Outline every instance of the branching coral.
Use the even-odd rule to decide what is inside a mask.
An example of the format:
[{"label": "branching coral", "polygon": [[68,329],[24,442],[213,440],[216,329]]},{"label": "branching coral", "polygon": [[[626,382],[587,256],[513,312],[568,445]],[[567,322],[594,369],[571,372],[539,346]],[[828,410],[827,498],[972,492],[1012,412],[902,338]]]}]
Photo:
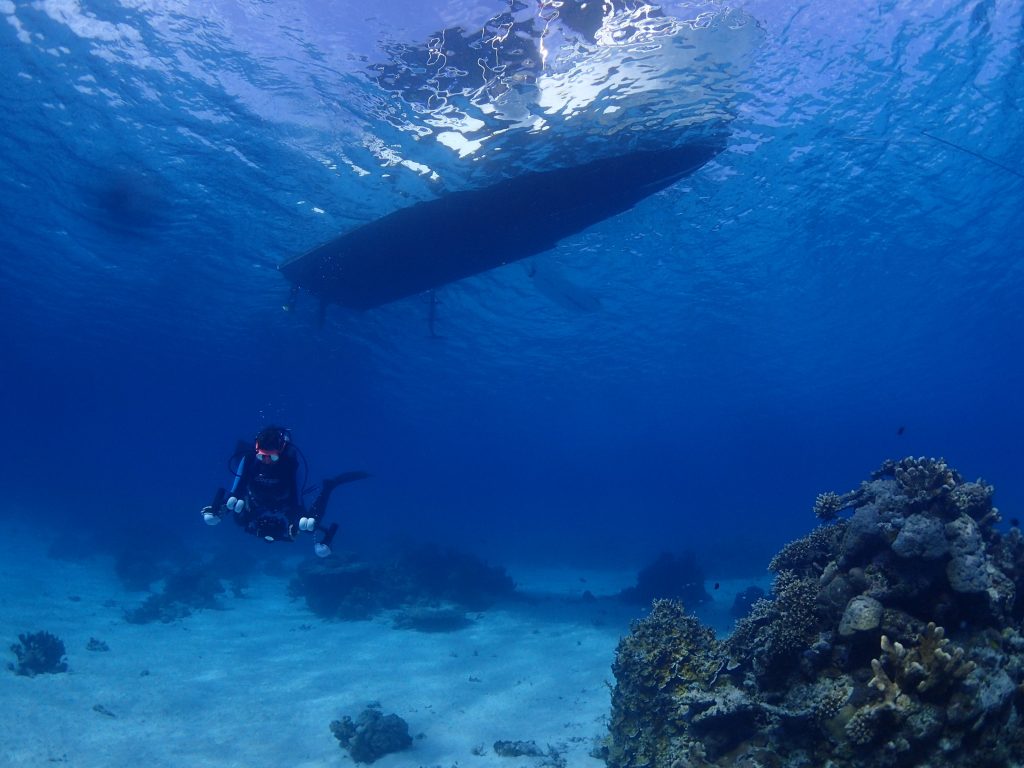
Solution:
[{"label": "branching coral", "polygon": [[831,525],[819,526],[808,535],[787,544],[774,556],[769,565],[769,570],[776,573],[786,570],[792,571],[803,577],[820,576],[833,557],[848,525],[847,521],[841,521]]},{"label": "branching coral", "polygon": [[67,672],[67,666],[65,658],[66,649],[63,641],[49,632],[42,631],[34,633],[24,633],[19,635],[19,643],[11,646],[11,650],[17,656],[18,664],[9,666],[16,674],[33,677],[37,674]]},{"label": "branching coral", "polygon": [[947,465],[943,458],[937,459],[907,457],[897,461],[888,461],[872,476],[876,478],[890,476],[894,478],[900,491],[907,499],[906,510],[910,512],[931,507],[938,511],[944,511],[949,516],[956,514],[957,508],[952,497],[952,491],[964,481],[959,473]]},{"label": "branching coral", "polygon": [[[898,642],[892,642],[885,634],[881,638],[881,656],[873,660],[871,665],[874,676],[868,684],[882,693],[885,700],[898,701],[899,696],[909,693],[925,699],[941,697],[952,687],[958,684],[976,668],[974,662],[966,660],[964,649],[951,643],[942,627],[930,622],[920,636],[916,647],[908,648]],[[886,666],[891,674],[886,674]]]},{"label": "branching coral", "polygon": [[763,684],[770,686],[772,680],[780,679],[798,663],[802,651],[806,650],[817,636],[818,622],[815,610],[818,588],[816,579],[801,579],[794,571],[785,570],[778,574],[773,590],[775,595],[774,601],[758,601],[747,618],[740,621],[733,635],[727,642],[730,656],[735,659],[751,659],[753,671]]},{"label": "branching coral", "polygon": [[846,496],[841,496],[834,492],[829,491],[819,494],[816,498],[813,509],[814,513],[820,520],[828,522],[834,520],[842,510],[850,506],[850,499]]},{"label": "branching coral", "polygon": [[[910,701],[909,697],[905,694],[897,681],[886,672],[885,667],[880,659],[872,659],[871,666],[873,676],[869,681],[868,685],[879,693],[881,698],[880,705],[885,706],[905,707]],[[905,650],[900,644],[896,643],[896,657],[901,660],[905,654]],[[893,647],[888,643],[888,639],[883,635],[882,649]]]},{"label": "branching coral", "polygon": [[834,681],[823,681],[819,686],[818,694],[812,703],[815,722],[822,724],[836,716],[847,702],[852,691],[852,687],[844,682],[832,680]]},{"label": "branching coral", "polygon": [[994,487],[980,480],[961,484],[952,489],[952,501],[961,514],[965,514],[973,518],[982,526],[991,526],[1000,521],[998,510],[993,506],[992,499],[994,492]]},{"label": "branching coral", "polygon": [[888,743],[907,751],[913,744],[930,744],[937,738],[941,724],[935,714],[941,710],[927,702],[944,702],[953,688],[961,683],[975,668],[974,662],[965,660],[963,649],[950,643],[941,627],[930,622],[918,638],[916,646],[909,648],[883,635],[880,640],[881,654],[871,661],[872,676],[868,683],[869,688],[875,691],[877,698],[856,709],[846,722],[844,731],[852,746],[863,746],[878,739],[883,732],[897,733],[905,726],[905,736],[898,737]]},{"label": "branching coral", "polygon": [[879,469],[872,473],[871,477],[876,480],[885,477],[894,477],[903,489],[910,490],[936,489],[944,485],[952,487],[963,480],[957,471],[948,466],[943,458],[934,459],[922,457],[907,457],[897,460],[889,459],[883,462]]}]

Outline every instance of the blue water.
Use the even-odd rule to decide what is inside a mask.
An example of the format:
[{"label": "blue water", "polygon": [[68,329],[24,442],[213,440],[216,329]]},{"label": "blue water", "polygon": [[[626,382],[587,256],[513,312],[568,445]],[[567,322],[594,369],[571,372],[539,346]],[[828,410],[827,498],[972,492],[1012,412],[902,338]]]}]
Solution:
[{"label": "blue water", "polygon": [[[693,550],[710,573],[756,574],[779,546],[812,527],[815,494],[852,489],[887,457],[941,455],[970,478],[988,479],[1007,518],[1024,509],[1021,389],[1024,384],[1024,270],[1019,235],[1024,203],[1024,21],[1019,1],[667,3],[674,28],[649,30],[649,39],[583,45],[551,23],[550,56],[511,85],[542,126],[487,112],[493,93],[471,90],[456,74],[418,73],[422,92],[447,92],[444,106],[384,90],[371,75],[403,45],[421,49],[440,28],[482,29],[502,2],[388,2],[381,8],[346,2],[2,2],[0,6],[0,242],[0,442],[4,516],[35,519],[47,533],[165,529],[201,541],[227,533],[203,527],[198,512],[226,477],[233,444],[268,423],[287,423],[309,460],[312,481],[341,470],[364,469],[374,478],[338,490],[331,507],[347,548],[369,551],[396,538],[454,543],[499,560],[639,564],[662,549]],[[433,339],[427,298],[417,296],[362,314],[331,307],[322,329],[309,296],[286,314],[287,285],[275,264],[398,207],[524,172],[673,140],[682,130],[719,118],[729,121],[728,149],[694,176],[558,246],[538,262],[557,288],[542,290],[518,263],[443,288]],[[588,84],[591,94],[576,114],[536,108],[542,77],[555,101]],[[480,148],[461,152],[440,135],[465,133],[475,117]],[[566,290],[600,302],[590,313],[568,308]],[[629,86],[604,77],[630,63]],[[531,2],[516,12],[518,21],[540,13]]]}]

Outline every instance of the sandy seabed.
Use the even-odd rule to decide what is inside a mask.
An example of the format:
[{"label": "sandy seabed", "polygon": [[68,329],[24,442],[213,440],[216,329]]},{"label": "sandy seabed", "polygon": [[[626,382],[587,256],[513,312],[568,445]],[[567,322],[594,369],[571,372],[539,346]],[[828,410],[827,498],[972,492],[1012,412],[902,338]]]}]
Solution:
[{"label": "sandy seabed", "polygon": [[[590,754],[607,731],[615,647],[638,611],[607,601],[580,601],[584,589],[605,596],[633,583],[635,573],[508,567],[524,598],[470,615],[474,623],[456,632],[430,633],[394,628],[388,614],[366,621],[323,621],[288,593],[287,577],[254,576],[242,596],[224,595],[224,610],[202,610],[174,623],[130,624],[123,612],[140,604],[149,593],[124,591],[108,558],[76,562],[48,559],[44,542],[17,536],[0,544],[0,638],[7,663],[16,661],[9,649],[21,633],[46,630],[65,641],[69,672],[25,677],[0,668],[0,764],[13,768],[66,764],[78,768],[141,765],[147,768],[211,766],[293,768],[356,765],[330,732],[329,723],[346,715],[354,719],[371,702],[406,719],[414,739],[411,749],[378,759],[375,767],[473,768],[555,765],[551,757],[499,757],[492,748],[496,740],[533,741],[543,750],[553,749],[569,767],[598,768],[604,763]],[[733,595],[751,582],[724,582],[701,612],[707,622],[726,627]],[[109,645],[109,651],[86,650],[92,638]]]}]

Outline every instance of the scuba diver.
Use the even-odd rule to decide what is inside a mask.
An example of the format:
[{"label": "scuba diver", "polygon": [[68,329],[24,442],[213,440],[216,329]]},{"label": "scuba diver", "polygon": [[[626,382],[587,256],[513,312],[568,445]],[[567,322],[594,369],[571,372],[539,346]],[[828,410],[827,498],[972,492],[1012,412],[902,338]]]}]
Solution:
[{"label": "scuba diver", "polygon": [[230,490],[219,489],[212,504],[202,509],[202,516],[207,525],[217,525],[227,513],[248,533],[260,537],[269,542],[295,540],[297,534],[305,532],[312,534],[317,557],[327,557],[331,552],[330,545],[338,527],[336,523],[324,528],[322,522],[330,496],[336,486],[368,477],[366,472],[347,472],[322,481],[319,494],[307,512],[301,499],[306,491],[298,481],[299,457],[305,466],[305,457],[292,441],[289,429],[270,425],[258,433],[252,450],[242,442],[232,459],[238,459],[238,464],[233,470],[234,480]]}]

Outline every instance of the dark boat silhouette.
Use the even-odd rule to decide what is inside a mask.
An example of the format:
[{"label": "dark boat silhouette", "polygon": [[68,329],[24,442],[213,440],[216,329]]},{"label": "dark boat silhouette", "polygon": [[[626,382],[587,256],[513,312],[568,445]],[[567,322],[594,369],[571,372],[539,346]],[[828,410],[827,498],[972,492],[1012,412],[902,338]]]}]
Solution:
[{"label": "dark boat silhouette", "polygon": [[725,141],[714,138],[669,149],[638,151],[597,160],[572,167],[523,174],[480,189],[456,192],[394,211],[281,264],[278,269],[293,284],[293,291],[305,289],[326,302],[363,311],[435,288],[548,250],[561,240],[624,211],[699,169],[723,150]]}]

